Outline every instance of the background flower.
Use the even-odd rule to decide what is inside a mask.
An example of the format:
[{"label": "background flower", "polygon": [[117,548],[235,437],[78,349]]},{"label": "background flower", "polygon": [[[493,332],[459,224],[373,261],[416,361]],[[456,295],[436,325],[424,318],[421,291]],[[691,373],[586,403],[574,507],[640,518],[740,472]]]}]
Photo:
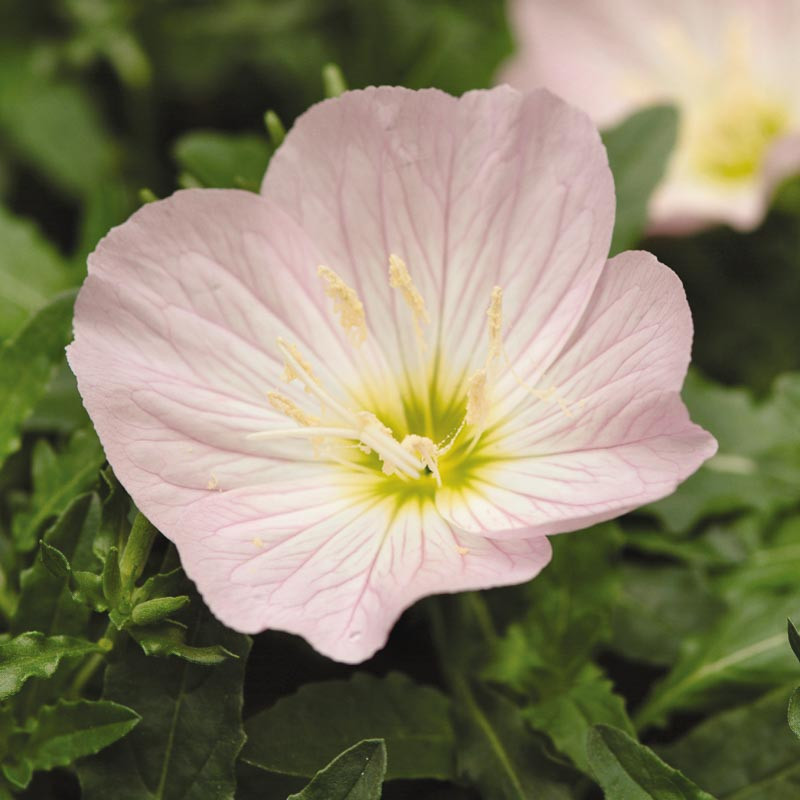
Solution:
[{"label": "background flower", "polygon": [[760,223],[775,185],[800,167],[800,92],[794,79],[800,65],[796,44],[800,31],[800,9],[793,0],[713,0],[704,3],[619,0],[600,4],[582,0],[514,0],[512,10],[519,53],[500,74],[500,79],[524,89],[544,85],[588,111],[601,127],[612,124],[637,109],[656,103],[675,103],[681,115],[678,143],[666,176],[651,202],[651,222],[655,231],[680,232],[720,221],[745,230]]}]

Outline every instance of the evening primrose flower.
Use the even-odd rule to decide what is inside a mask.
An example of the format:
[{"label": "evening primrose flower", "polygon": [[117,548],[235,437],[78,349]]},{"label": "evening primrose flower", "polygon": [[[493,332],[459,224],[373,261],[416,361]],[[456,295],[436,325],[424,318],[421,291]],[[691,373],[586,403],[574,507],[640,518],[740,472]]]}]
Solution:
[{"label": "evening primrose flower", "polygon": [[716,449],[714,439],[690,421],[679,394],[689,358],[692,322],[678,277],[647,253],[626,253],[606,263],[615,210],[612,181],[600,139],[588,117],[542,90],[525,96],[507,88],[468,93],[459,99],[437,92],[374,87],[320,103],[299,118],[269,166],[260,195],[234,190],[188,190],[145,206],[99,243],[77,302],[74,341],[67,356],[114,471],[142,511],[176,544],[184,567],[217,617],[238,631],[284,630],[303,635],[318,651],[345,662],[359,662],[381,647],[400,612],[423,595],[526,582],[551,558],[547,535],[592,525],[667,494]]},{"label": "evening primrose flower", "polygon": [[752,228],[762,220],[775,184],[800,169],[800,49],[800,4],[795,0],[676,0],[667,3],[662,0],[513,0],[511,6],[519,52],[499,77],[519,88],[546,86],[587,111],[601,127],[612,125],[637,109],[657,103],[673,103],[681,113],[677,145],[664,180],[652,199],[650,215],[655,232],[678,233],[721,221],[743,230]]}]

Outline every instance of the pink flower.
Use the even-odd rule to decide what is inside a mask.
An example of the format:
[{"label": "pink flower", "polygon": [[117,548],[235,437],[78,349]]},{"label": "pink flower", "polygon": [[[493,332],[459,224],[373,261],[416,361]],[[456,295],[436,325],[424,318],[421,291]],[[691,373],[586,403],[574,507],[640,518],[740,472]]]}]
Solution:
[{"label": "pink flower", "polygon": [[500,78],[521,89],[546,86],[587,111],[600,126],[612,125],[637,109],[661,102],[677,105],[681,119],[678,141],[666,177],[652,199],[650,214],[655,232],[678,233],[721,221],[743,230],[756,226],[764,216],[772,190],[779,181],[800,169],[800,48],[800,3],[792,0],[512,0],[512,11],[519,51]]},{"label": "pink flower", "polygon": [[110,462],[141,510],[177,545],[185,568],[218,618],[245,633],[273,627],[302,635],[323,654],[357,663],[381,647],[400,612],[422,596],[527,581],[551,558],[546,535],[588,526],[668,494],[716,450],[713,438],[691,422],[678,395],[689,359],[693,328],[679,279],[646,252],[627,253],[605,263],[615,213],[612,180],[598,135],[588,118],[543,90],[525,96],[505,87],[454,98],[440,92],[379,87],[319,103],[298,120],[268,169],[260,196],[237,190],[188,190],[144,207],[100,242],[79,297],[69,360]]}]

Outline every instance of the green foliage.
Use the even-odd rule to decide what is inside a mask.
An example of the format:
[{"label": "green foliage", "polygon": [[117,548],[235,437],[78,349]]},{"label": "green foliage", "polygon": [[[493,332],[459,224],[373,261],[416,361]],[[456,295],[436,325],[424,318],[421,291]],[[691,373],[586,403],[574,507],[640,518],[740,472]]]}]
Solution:
[{"label": "green foliage", "polygon": [[762,513],[770,513],[798,503],[797,485],[800,480],[800,375],[792,373],[780,377],[775,383],[772,397],[757,404],[745,389],[732,389],[712,384],[695,373],[690,373],[684,388],[683,395],[694,421],[712,431],[719,442],[718,454],[703,466],[673,495],[651,506],[650,510],[672,531],[685,531],[705,516],[753,508]]},{"label": "green foliage", "polygon": [[702,722],[677,742],[661,748],[661,755],[697,783],[713,789],[722,798],[735,798],[739,800],[795,800],[800,794],[800,744],[786,725],[786,703],[791,689],[782,687],[756,701],[713,716]]},{"label": "green foliage", "polygon": [[176,161],[184,172],[183,183],[188,186],[223,187],[233,186],[257,192],[272,152],[264,136],[248,135],[236,135],[197,131],[181,137],[174,145],[173,152]]},{"label": "green foliage", "polygon": [[234,656],[215,666],[188,663],[184,660],[151,659],[130,641],[105,672],[103,699],[134,708],[142,719],[133,732],[99,756],[84,761],[78,767],[85,800],[114,797],[120,800],[138,800],[142,798],[212,800],[232,797],[235,784],[234,763],[245,738],[241,722],[242,690],[246,660],[250,645],[249,639],[224,628],[201,606],[194,602],[186,636],[198,651],[221,644]]},{"label": "green foliage", "polygon": [[71,274],[56,251],[31,221],[16,217],[0,206],[0,241],[2,248],[0,259],[0,341],[16,332],[30,315],[44,305],[53,295],[67,288],[73,283]]},{"label": "green foliage", "polygon": [[385,743],[377,738],[360,742],[339,755],[327,766],[315,775],[307,787],[297,794],[293,794],[286,800],[379,800],[381,796],[381,789],[387,766],[387,755]]},{"label": "green foliage", "polygon": [[0,464],[21,445],[20,427],[44,395],[55,366],[61,359],[70,335],[74,294],[68,293],[58,296],[35,314],[15,337],[0,347],[0,453]]},{"label": "green foliage", "polygon": [[45,439],[38,440],[33,451],[32,477],[34,488],[28,503],[28,510],[22,511],[15,518],[13,532],[17,547],[24,552],[35,548],[38,534],[44,524],[65,509],[73,498],[90,488],[96,483],[98,470],[105,457],[97,437],[93,431],[78,431],[71,438],[62,452],[57,454]]},{"label": "green foliage", "polygon": [[306,684],[295,694],[281,699],[274,706],[251,717],[246,723],[247,743],[242,754],[243,761],[266,770],[300,776],[309,776],[354,740],[381,737],[391,755],[387,778],[425,778],[452,779],[455,774],[454,733],[449,719],[450,703],[440,691],[416,684],[401,674],[391,673],[383,679],[356,673],[350,680]]},{"label": "green foliage", "polygon": [[48,678],[52,676],[63,659],[75,659],[100,650],[98,644],[82,639],[61,635],[48,637],[40,632],[30,632],[21,634],[0,644],[0,699],[5,699],[19,692],[25,682],[32,678]]},{"label": "green foliage", "polygon": [[612,255],[634,247],[643,234],[647,220],[649,199],[665,172],[667,164],[677,138],[678,116],[676,109],[665,106],[657,106],[636,113],[612,129],[603,133],[603,140],[608,152],[609,163],[614,176],[617,200],[616,221],[610,251]]},{"label": "green foliage", "polygon": [[590,732],[587,744],[587,750],[592,769],[604,791],[607,800],[715,800],[712,796],[700,789],[683,775],[663,762],[650,750],[622,731],[605,725],[598,725]]},{"label": "green foliage", "polygon": [[11,783],[20,788],[25,788],[36,771],[49,770],[57,766],[70,766],[76,759],[94,754],[126,735],[139,721],[139,716],[129,708],[111,702],[81,700],[72,702],[60,701],[55,705],[42,708],[35,719],[23,729],[19,729],[12,734],[14,746],[4,759],[3,774]]}]

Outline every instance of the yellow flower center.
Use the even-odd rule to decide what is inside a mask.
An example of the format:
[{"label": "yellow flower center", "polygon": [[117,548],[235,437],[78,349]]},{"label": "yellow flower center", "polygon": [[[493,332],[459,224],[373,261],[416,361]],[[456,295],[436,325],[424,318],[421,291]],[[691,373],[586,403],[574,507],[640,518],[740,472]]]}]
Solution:
[{"label": "yellow flower center", "polygon": [[[455,379],[442,373],[442,360],[428,355],[424,329],[430,321],[426,305],[403,260],[393,254],[389,258],[389,285],[396,290],[411,313],[418,365],[378,401],[379,408],[347,407],[335,399],[320,382],[308,358],[292,343],[281,338],[276,342],[284,360],[284,382],[300,381],[308,395],[310,408],[302,407],[280,391],[269,391],[266,397],[273,408],[295,423],[295,427],[251,433],[249,439],[263,440],[305,438],[311,441],[316,457],[340,464],[365,479],[359,482],[359,492],[395,497],[399,503],[411,498],[432,499],[440,486],[465,488],[479,468],[503,457],[493,442],[492,394],[501,371],[506,368],[535,399],[556,401],[567,415],[570,411],[553,386],[546,391],[535,390],[518,379],[506,359],[502,340],[503,296],[501,287],[492,288],[487,311],[487,354],[484,363],[467,378]],[[330,268],[322,265],[317,271],[333,304],[333,311],[355,348],[361,346],[369,337],[364,305],[355,290]]]}]

